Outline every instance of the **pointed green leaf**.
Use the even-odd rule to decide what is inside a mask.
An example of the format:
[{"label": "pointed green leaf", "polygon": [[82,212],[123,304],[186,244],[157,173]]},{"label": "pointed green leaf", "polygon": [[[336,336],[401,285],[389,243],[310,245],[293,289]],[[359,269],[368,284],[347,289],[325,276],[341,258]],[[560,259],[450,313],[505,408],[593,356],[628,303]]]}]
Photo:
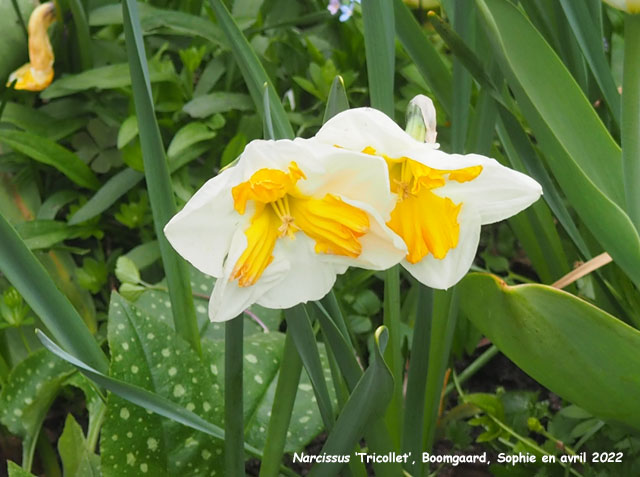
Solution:
[{"label": "pointed green leaf", "polygon": [[100,458],[87,447],[87,443],[82,428],[76,421],[72,414],[68,414],[65,423],[63,431],[58,441],[58,449],[63,466],[64,477],[98,477],[101,475],[100,470]]},{"label": "pointed green leaf", "polygon": [[337,114],[350,108],[346,92],[343,78],[340,76],[336,76],[333,81],[329,93],[323,119],[323,124]]},{"label": "pointed green leaf", "polygon": [[13,130],[2,129],[0,132],[0,142],[5,144],[16,151],[24,154],[41,163],[53,166],[78,185],[91,189],[97,189],[100,184],[96,176],[86,164],[77,156],[69,150],[50,140],[30,133]]},{"label": "pointed green leaf", "polygon": [[[393,389],[393,377],[382,356],[388,340],[388,333],[385,327],[379,327],[376,331],[371,364],[358,382],[341,412],[333,429],[328,436],[321,452],[330,455],[343,455],[350,454],[363,434],[366,427],[378,416],[383,414],[392,397]],[[338,474],[345,463],[319,463],[314,466],[309,475],[313,477],[318,476],[329,477]]]},{"label": "pointed green leaf", "polygon": [[510,287],[492,275],[470,274],[459,285],[461,311],[507,356],[528,374],[555,393],[599,417],[617,420],[640,429],[640,416],[637,411],[637,397],[640,393],[640,378],[637,372],[639,365],[640,333],[602,310],[565,292],[541,285],[522,285]]}]

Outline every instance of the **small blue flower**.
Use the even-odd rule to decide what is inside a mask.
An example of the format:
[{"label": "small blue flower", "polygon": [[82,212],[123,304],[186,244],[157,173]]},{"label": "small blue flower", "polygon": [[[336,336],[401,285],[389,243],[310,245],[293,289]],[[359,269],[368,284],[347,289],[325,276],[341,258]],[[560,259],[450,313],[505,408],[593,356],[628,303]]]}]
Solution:
[{"label": "small blue flower", "polygon": [[345,5],[340,6],[340,10],[342,13],[339,18],[340,21],[343,22],[347,21],[352,15],[353,13],[354,4],[350,2],[349,6]]}]

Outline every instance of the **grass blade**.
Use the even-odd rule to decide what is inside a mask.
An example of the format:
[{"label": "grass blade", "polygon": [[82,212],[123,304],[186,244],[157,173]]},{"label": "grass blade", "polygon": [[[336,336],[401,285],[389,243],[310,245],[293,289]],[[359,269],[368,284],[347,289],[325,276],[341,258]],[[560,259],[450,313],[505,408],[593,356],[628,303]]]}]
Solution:
[{"label": "grass blade", "polygon": [[[471,87],[472,85],[471,76],[464,66],[457,55],[453,60],[453,103],[451,120],[452,124],[451,131],[452,136],[451,141],[452,152],[463,153],[465,145],[469,123],[469,115],[471,100]],[[475,8],[473,4],[465,0],[454,0],[454,6],[453,25],[454,29],[466,43],[473,45],[474,39],[474,26]]]},{"label": "grass blade", "polygon": [[224,394],[225,416],[225,469],[226,475],[243,475],[245,471],[243,446],[244,442],[243,399],[243,334],[244,314],[225,323],[225,383]]},{"label": "grass blade", "polygon": [[430,343],[425,402],[423,448],[425,452],[430,452],[434,442],[436,426],[439,412],[439,404],[442,391],[445,372],[448,365],[451,347],[457,319],[457,310],[456,287],[447,291],[439,290],[434,291],[434,296]]},{"label": "grass blade", "polygon": [[630,14],[625,17],[625,39],[623,85],[622,134],[623,174],[628,213],[637,230],[640,232],[640,103],[640,53],[639,49],[640,41],[640,16]]},{"label": "grass blade", "polygon": [[286,437],[297,392],[302,368],[302,363],[291,334],[287,333],[285,340],[283,355],[279,372],[278,380],[263,452],[263,458],[261,463],[259,477],[278,477],[280,470],[280,465],[284,452]]},{"label": "grass blade", "polygon": [[[383,413],[391,399],[393,391],[393,378],[382,356],[386,346],[388,335],[386,328],[381,327],[376,330],[372,362],[353,390],[339,417],[333,430],[329,434],[321,452],[330,455],[342,455],[349,454],[362,436],[368,423],[378,415]],[[310,477],[329,477],[337,474],[344,464],[339,463],[321,463],[314,466],[309,474]]]},{"label": "grass blade", "polygon": [[166,224],[177,211],[164,149],[155,115],[151,93],[148,68],[137,10],[137,3],[132,0],[123,0],[123,11],[124,27],[134,100],[138,119],[139,133],[144,163],[145,174],[157,238],[159,243],[171,300],[173,318],[176,331],[200,353],[200,340],[187,266],[172,248],[163,233],[163,229]]},{"label": "grass blade", "polygon": [[86,14],[82,2],[79,0],[69,0],[68,5],[73,17],[76,36],[77,40],[76,44],[80,58],[81,70],[87,70],[93,67],[92,48],[92,41]]},{"label": "grass blade", "polygon": [[266,82],[267,86],[275,136],[281,138],[293,138],[294,134],[283,107],[274,88],[256,54],[221,0],[210,0],[210,4],[216,16],[221,28],[227,37],[238,64],[257,109],[263,118],[265,113],[263,106],[263,89]]},{"label": "grass blade", "polygon": [[364,25],[365,50],[371,106],[382,111],[393,119],[395,110],[394,105],[395,42],[394,6],[387,0],[365,0],[362,5],[362,10]]},{"label": "grass blade", "polygon": [[[423,439],[424,405],[429,360],[431,325],[431,312],[433,308],[433,290],[422,285],[419,290],[418,306],[414,324],[411,354],[407,378],[403,435],[403,452],[411,452],[412,456],[421,456]],[[409,469],[412,475],[422,475],[422,464],[421,459],[415,459],[415,464],[410,464]]]},{"label": "grass blade", "polygon": [[104,354],[89,331],[83,320],[67,298],[58,289],[42,265],[19,237],[14,228],[0,214],[0,271],[19,292],[56,340],[66,349],[78,355],[83,356],[92,367],[106,373],[108,369],[108,363]]},{"label": "grass blade", "polygon": [[295,307],[285,310],[285,317],[287,322],[288,334],[290,333],[295,344],[303,364],[313,386],[317,401],[318,406],[326,429],[329,430],[333,427],[334,421],[333,409],[316,341],[307,312],[304,305],[296,305]]},{"label": "grass blade", "polygon": [[620,95],[617,90],[603,47],[602,35],[585,5],[568,0],[560,0],[561,5],[584,56],[612,113],[613,120],[619,124],[621,113]]},{"label": "grass blade", "polygon": [[447,114],[451,114],[453,101],[452,76],[447,66],[414,17],[412,13],[402,0],[393,0],[395,17],[396,33],[404,48],[431,89],[436,98]]}]

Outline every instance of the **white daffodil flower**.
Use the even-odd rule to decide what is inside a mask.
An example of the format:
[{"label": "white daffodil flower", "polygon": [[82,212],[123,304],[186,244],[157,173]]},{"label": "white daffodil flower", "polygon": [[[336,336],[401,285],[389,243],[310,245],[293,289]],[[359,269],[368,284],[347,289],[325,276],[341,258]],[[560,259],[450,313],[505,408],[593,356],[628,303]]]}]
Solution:
[{"label": "white daffodil flower", "polygon": [[405,240],[408,252],[402,263],[409,272],[422,283],[433,288],[446,289],[458,282],[471,267],[477,250],[481,225],[496,222],[516,214],[536,201],[542,193],[541,186],[532,178],[501,165],[493,159],[477,154],[462,155],[445,153],[437,149],[437,144],[418,141],[404,131],[383,113],[371,108],[360,108],[342,112],[327,122],[314,138],[336,148],[360,152],[387,163],[390,187],[396,202],[387,225]]},{"label": "white daffodil flower", "polygon": [[636,14],[640,13],[640,0],[603,0],[607,3],[613,7],[627,12],[629,13]]},{"label": "white daffodil flower", "polygon": [[201,271],[217,278],[209,305],[209,316],[214,321],[224,321],[235,317],[253,303],[274,309],[288,308],[300,303],[322,298],[333,286],[336,276],[352,265],[380,271],[398,263],[407,252],[403,241],[385,225],[395,204],[395,198],[391,193],[384,160],[350,152],[305,139],[271,141],[255,140],[248,145],[235,166],[225,170],[205,184],[163,229],[169,241],[179,253]]}]

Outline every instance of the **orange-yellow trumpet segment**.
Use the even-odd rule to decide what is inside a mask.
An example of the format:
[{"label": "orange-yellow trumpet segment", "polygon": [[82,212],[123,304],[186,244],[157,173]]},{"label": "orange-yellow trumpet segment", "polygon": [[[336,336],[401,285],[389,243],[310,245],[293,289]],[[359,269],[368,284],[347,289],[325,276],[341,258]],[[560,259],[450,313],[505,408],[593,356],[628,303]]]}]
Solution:
[{"label": "orange-yellow trumpet segment", "polygon": [[[448,197],[442,197],[431,191],[445,185],[447,181],[468,182],[479,176],[483,168],[479,165],[460,169],[442,170],[429,167],[419,162],[406,157],[394,158],[382,154],[388,165],[391,190],[397,197],[397,203],[391,214],[391,219],[387,224],[390,228],[404,239],[408,249],[407,259],[409,263],[416,264],[430,253],[437,259],[443,259],[449,251],[457,246],[460,232],[458,217],[462,203],[456,204]],[[366,147],[362,152],[368,154],[378,154],[373,147]]]},{"label": "orange-yellow trumpet segment", "polygon": [[232,188],[235,210],[241,214],[245,213],[247,201],[252,200],[255,206],[250,224],[245,233],[247,240],[247,247],[236,263],[230,279],[238,281],[240,287],[253,286],[273,259],[272,253],[278,239],[295,239],[296,232],[301,232],[314,240],[316,253],[339,255],[354,258],[360,255],[362,246],[358,239],[369,230],[369,218],[366,212],[345,202],[335,195],[327,194],[320,199],[305,196],[295,187],[298,180],[307,178],[294,161],[289,165],[288,172],[274,169],[261,169],[254,173],[249,180]]},{"label": "orange-yellow trumpet segment", "polygon": [[49,86],[54,76],[53,64],[54,56],[47,31],[49,26],[55,21],[55,7],[52,1],[38,6],[31,14],[28,26],[29,62],[19,68],[10,75],[7,83],[8,87],[16,80],[14,88],[18,90],[40,91]]}]

